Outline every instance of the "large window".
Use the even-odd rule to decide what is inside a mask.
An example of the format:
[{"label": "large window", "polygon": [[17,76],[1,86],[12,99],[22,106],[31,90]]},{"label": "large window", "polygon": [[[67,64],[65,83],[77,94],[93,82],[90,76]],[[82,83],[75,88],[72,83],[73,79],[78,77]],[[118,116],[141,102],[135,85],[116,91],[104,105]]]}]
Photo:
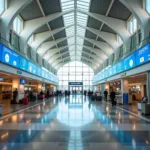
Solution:
[{"label": "large window", "polygon": [[90,90],[88,89],[92,90],[92,79],[94,75],[94,73],[92,69],[86,65],[81,62],[75,61],[73,62],[71,62],[65,65],[59,69],[57,75],[59,79],[59,89],[62,90],[68,90],[68,82],[83,82],[83,90]]},{"label": "large window", "polygon": [[150,15],[150,0],[146,0],[146,10]]},{"label": "large window", "polygon": [[34,35],[33,35],[29,38],[28,43],[28,45],[31,45],[33,43],[34,39]]},{"label": "large window", "polygon": [[2,14],[5,9],[5,0],[0,0],[0,16]]},{"label": "large window", "polygon": [[123,42],[120,36],[117,34],[117,40],[120,46],[121,44],[122,46]]},{"label": "large window", "polygon": [[13,30],[18,34],[20,34],[23,29],[23,21],[20,16],[19,16],[15,18],[13,22]]},{"label": "large window", "polygon": [[138,23],[136,18],[132,16],[129,20],[128,23],[128,29],[131,34],[134,34],[138,29]]}]

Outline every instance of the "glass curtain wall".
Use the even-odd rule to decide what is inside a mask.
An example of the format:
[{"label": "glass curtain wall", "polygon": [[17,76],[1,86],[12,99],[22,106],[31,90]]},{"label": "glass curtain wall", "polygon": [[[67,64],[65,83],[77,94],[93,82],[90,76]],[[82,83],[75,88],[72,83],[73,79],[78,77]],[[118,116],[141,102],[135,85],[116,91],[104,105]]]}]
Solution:
[{"label": "glass curtain wall", "polygon": [[83,62],[73,61],[75,62],[71,62],[65,65],[59,69],[57,75],[59,79],[59,90],[69,90],[68,87],[69,87],[68,82],[83,82],[83,90],[92,90],[92,79],[94,75],[94,73],[92,69],[88,66],[82,63]]}]

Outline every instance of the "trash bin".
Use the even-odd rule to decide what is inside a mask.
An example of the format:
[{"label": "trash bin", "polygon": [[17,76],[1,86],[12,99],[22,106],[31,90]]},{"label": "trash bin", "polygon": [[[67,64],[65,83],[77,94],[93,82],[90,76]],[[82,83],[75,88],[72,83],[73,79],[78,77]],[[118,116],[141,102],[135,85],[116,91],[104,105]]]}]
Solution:
[{"label": "trash bin", "polygon": [[123,104],[128,104],[128,93],[123,93]]},{"label": "trash bin", "polygon": [[0,117],[2,114],[2,104],[0,104]]}]

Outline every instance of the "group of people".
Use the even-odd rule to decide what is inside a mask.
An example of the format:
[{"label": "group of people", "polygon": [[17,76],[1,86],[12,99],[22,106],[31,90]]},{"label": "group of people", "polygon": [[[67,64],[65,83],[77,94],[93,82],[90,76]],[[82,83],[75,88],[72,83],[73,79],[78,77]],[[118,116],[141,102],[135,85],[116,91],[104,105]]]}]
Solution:
[{"label": "group of people", "polygon": [[89,91],[85,90],[84,91],[84,95],[87,96],[85,95],[90,96],[94,95],[93,94],[93,91],[87,90]]},{"label": "group of people", "polygon": [[[116,96],[116,92],[112,89],[112,91],[110,93],[110,97],[112,105],[112,106],[115,105],[116,105],[116,101],[115,100]],[[107,89],[105,89],[104,93],[104,97],[107,102],[108,93]]]},{"label": "group of people", "polygon": [[[28,90],[27,89],[24,93],[24,97],[22,97],[29,100],[27,101],[33,101],[39,99],[48,98],[52,96],[53,96],[53,92],[51,93],[48,89],[46,93],[44,93],[41,89],[41,92],[39,93],[35,90],[37,89],[34,89],[30,91]],[[13,92],[13,97],[11,103],[14,104],[20,103],[22,101],[19,101],[19,96],[17,87]]]}]

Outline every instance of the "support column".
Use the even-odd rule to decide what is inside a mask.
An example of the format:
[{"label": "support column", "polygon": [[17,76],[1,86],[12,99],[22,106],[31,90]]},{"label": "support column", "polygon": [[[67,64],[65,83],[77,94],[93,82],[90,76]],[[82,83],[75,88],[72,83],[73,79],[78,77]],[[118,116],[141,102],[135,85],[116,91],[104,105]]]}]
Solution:
[{"label": "support column", "polygon": [[122,98],[122,104],[127,104],[131,103],[132,98],[131,100],[129,97],[129,89],[128,80],[124,79],[121,80],[121,84]]},{"label": "support column", "polygon": [[105,83],[105,89],[106,89],[108,93],[110,93],[109,84],[110,83]]},{"label": "support column", "polygon": [[17,87],[18,93],[17,103],[19,103],[19,99],[20,100],[24,98],[24,85],[21,85],[20,83],[20,79],[16,78],[18,79],[14,79],[12,80],[12,84],[13,92]]},{"label": "support column", "polygon": [[50,92],[51,94],[54,90],[54,85],[50,85]]},{"label": "support column", "polygon": [[104,95],[105,85],[105,83],[101,83],[103,84],[100,84],[100,90],[102,97]]},{"label": "support column", "polygon": [[38,83],[38,91],[36,92],[40,93],[42,89],[42,83]]}]

